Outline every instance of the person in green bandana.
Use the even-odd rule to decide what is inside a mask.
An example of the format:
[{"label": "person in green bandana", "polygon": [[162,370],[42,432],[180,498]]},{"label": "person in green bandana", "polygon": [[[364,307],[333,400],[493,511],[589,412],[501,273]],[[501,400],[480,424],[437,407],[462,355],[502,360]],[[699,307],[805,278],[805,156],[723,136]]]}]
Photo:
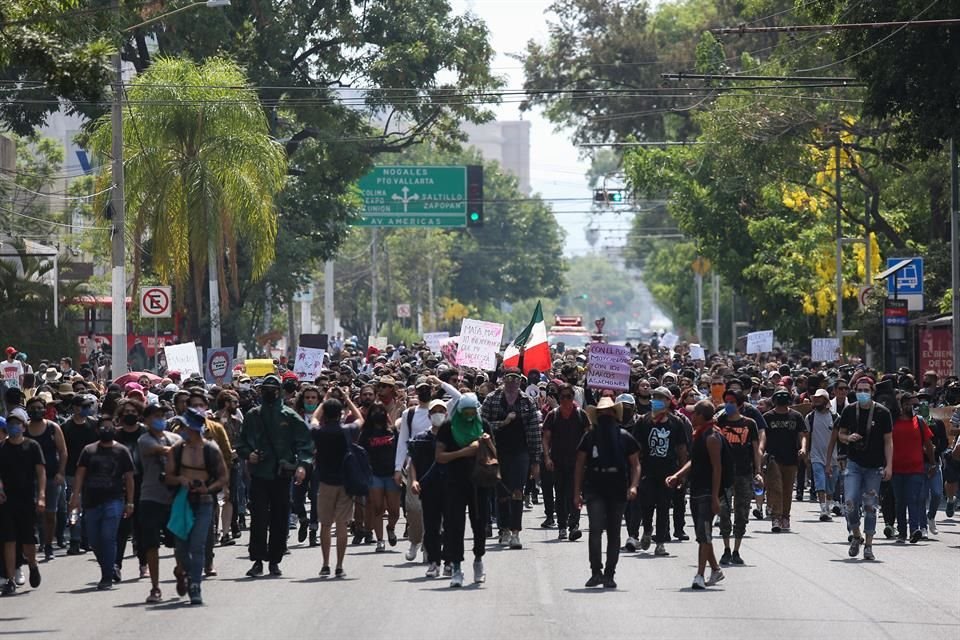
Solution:
[{"label": "person in green bandana", "polygon": [[446,497],[445,502],[443,560],[452,564],[451,587],[462,587],[464,578],[461,567],[464,557],[465,512],[469,509],[471,530],[473,534],[474,574],[474,583],[483,583],[486,577],[482,559],[485,553],[486,527],[489,517],[490,490],[475,486],[472,477],[480,439],[490,439],[491,427],[478,415],[479,402],[475,394],[467,393],[462,396],[453,409],[449,419],[442,424],[437,433],[436,462],[446,466]]}]

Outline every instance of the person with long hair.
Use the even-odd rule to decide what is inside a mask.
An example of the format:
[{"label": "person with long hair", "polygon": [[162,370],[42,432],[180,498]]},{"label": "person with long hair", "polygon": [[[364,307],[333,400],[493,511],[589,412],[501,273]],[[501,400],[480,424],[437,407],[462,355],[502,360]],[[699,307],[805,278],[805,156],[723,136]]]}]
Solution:
[{"label": "person with long hair", "polygon": [[377,403],[371,406],[358,438],[358,444],[366,450],[369,457],[373,478],[367,498],[366,522],[376,537],[376,552],[384,552],[386,548],[383,529],[383,514],[385,510],[388,515],[387,528],[387,537],[391,547],[396,546],[397,540],[395,529],[400,513],[400,487],[394,479],[394,460],[396,456],[397,436],[394,426],[388,419],[387,411],[382,404]]}]

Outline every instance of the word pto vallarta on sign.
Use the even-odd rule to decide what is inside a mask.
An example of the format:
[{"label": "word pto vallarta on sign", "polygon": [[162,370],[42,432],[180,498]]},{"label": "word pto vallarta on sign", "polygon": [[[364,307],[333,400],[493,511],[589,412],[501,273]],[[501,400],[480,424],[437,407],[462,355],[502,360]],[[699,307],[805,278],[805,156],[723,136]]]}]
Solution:
[{"label": "word pto vallarta on sign", "polygon": [[465,227],[468,204],[467,166],[378,166],[358,182],[363,196],[362,217],[357,226],[410,227]]}]

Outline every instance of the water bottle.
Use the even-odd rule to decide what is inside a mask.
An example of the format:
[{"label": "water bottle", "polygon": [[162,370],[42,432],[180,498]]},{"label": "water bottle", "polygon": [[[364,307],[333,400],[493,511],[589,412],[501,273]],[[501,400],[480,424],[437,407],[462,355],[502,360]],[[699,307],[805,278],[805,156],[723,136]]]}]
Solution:
[{"label": "water bottle", "polygon": [[753,487],[754,491],[754,495],[758,497],[763,496],[764,492],[764,488],[756,483],[755,482]]},{"label": "water bottle", "polygon": [[80,509],[74,509],[70,511],[68,519],[68,525],[72,527],[76,525],[78,521],[80,513]]}]

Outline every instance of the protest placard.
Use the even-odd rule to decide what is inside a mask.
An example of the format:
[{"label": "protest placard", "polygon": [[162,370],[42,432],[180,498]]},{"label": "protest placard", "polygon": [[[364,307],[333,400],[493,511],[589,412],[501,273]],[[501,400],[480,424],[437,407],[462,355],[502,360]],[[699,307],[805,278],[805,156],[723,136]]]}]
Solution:
[{"label": "protest placard", "polygon": [[813,362],[817,363],[826,362],[834,362],[839,360],[839,341],[835,338],[814,338],[812,341],[811,358]]},{"label": "protest placard", "polygon": [[660,340],[660,346],[667,349],[673,349],[677,344],[679,340],[679,336],[671,333],[666,333]]},{"label": "protest placard", "polygon": [[496,368],[496,355],[500,349],[504,328],[502,324],[469,319],[464,319],[461,326],[460,339],[457,352],[457,362],[459,366],[470,367],[485,370],[492,370]]},{"label": "protest placard", "polygon": [[773,350],[774,333],[771,329],[766,331],[750,332],[747,336],[747,345],[746,354],[752,354],[768,353]]},{"label": "protest placard", "polygon": [[293,372],[303,381],[311,382],[315,380],[317,373],[323,366],[323,361],[325,353],[324,349],[313,348],[300,346],[297,350]]},{"label": "protest placard", "polygon": [[454,336],[446,339],[441,342],[439,350],[444,360],[453,366],[457,366],[457,353],[459,341],[459,336]]},{"label": "protest placard", "polygon": [[698,344],[693,343],[689,345],[689,354],[691,360],[697,360],[704,361],[706,360],[704,348]]},{"label": "protest placard", "polygon": [[233,363],[235,348],[234,346],[215,349],[208,349],[205,362],[204,373],[205,380],[210,384],[223,384],[232,381],[233,373]]},{"label": "protest placard", "polygon": [[194,342],[189,342],[176,345],[164,346],[164,352],[168,371],[179,371],[183,380],[194,373],[199,374],[202,372],[196,346]]},{"label": "protest placard", "polygon": [[630,350],[624,346],[601,343],[594,343],[589,346],[587,383],[591,388],[622,390],[629,390],[630,366]]},{"label": "protest placard", "polygon": [[441,343],[445,340],[450,337],[448,331],[444,331],[440,332],[436,332],[426,333],[423,335],[425,343],[431,352],[438,353],[440,350]]},{"label": "protest placard", "polygon": [[368,343],[370,347],[374,347],[381,351],[385,351],[388,344],[388,339],[384,336],[370,336]]}]

